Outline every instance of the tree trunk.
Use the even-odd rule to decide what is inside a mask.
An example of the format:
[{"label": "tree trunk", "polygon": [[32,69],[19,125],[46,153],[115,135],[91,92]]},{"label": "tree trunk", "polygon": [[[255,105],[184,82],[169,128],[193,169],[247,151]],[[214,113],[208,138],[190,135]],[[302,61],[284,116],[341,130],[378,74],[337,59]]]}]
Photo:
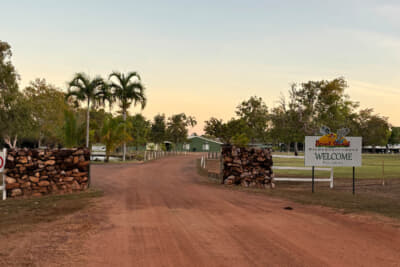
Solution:
[{"label": "tree trunk", "polygon": [[38,148],[40,148],[42,144],[42,142],[41,142],[43,137],[42,132],[39,132],[38,144]]},{"label": "tree trunk", "polygon": [[[126,157],[126,143],[124,140],[123,147],[123,161],[125,161]],[[123,117],[125,124],[126,122],[126,111],[124,111],[123,113]],[[126,125],[124,125],[124,130],[126,133]]]},{"label": "tree trunk", "polygon": [[298,156],[298,142],[295,142],[294,145],[294,155],[297,156]]},{"label": "tree trunk", "polygon": [[18,137],[16,134],[14,140],[12,140],[8,135],[4,137],[4,141],[10,148],[11,149],[15,149],[16,147],[16,145]]},{"label": "tree trunk", "polygon": [[286,149],[289,154],[290,151],[290,143],[291,145],[290,141],[287,145],[287,148]]},{"label": "tree trunk", "polygon": [[87,116],[86,129],[86,148],[89,148],[89,129],[90,113],[90,99],[88,98]]}]

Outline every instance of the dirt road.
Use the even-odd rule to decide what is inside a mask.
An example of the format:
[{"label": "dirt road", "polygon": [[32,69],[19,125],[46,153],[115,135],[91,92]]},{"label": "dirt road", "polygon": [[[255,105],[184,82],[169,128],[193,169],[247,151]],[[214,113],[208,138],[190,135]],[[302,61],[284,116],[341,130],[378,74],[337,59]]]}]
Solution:
[{"label": "dirt road", "polygon": [[[307,206],[272,198],[265,195],[230,190],[219,185],[205,184],[205,178],[196,174],[194,157],[171,157],[143,164],[92,165],[93,184],[104,190],[104,197],[96,199],[91,206],[55,221],[41,223],[31,230],[12,233],[0,238],[0,266],[171,266],[364,266],[400,266],[400,228],[392,221],[357,215],[344,215],[326,208]],[[294,210],[284,210],[285,206],[291,206]]]},{"label": "dirt road", "polygon": [[[400,229],[364,216],[343,215],[328,209],[301,205],[249,193],[233,191],[200,183],[203,178],[196,174],[194,157],[180,157],[164,159],[140,165],[101,165],[93,166],[93,183],[105,191],[105,197],[101,200],[103,229],[85,242],[87,264],[91,266],[334,266],[400,266]],[[294,210],[283,210],[288,205],[292,206]]]}]

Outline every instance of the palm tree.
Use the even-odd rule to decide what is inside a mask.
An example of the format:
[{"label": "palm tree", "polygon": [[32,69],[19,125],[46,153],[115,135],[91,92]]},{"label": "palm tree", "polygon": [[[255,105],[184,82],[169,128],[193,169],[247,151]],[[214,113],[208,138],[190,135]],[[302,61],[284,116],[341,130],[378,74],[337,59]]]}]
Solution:
[{"label": "palm tree", "polygon": [[122,143],[131,141],[132,140],[131,136],[127,133],[127,128],[131,128],[130,123],[124,121],[119,117],[114,118],[110,114],[105,120],[102,127],[101,132],[101,142],[106,145],[106,157],[105,161],[108,162],[109,160],[110,154],[114,151],[116,147],[120,146]]},{"label": "palm tree", "polygon": [[95,77],[94,79],[90,79],[90,77],[84,73],[77,73],[73,79],[68,85],[68,92],[66,98],[73,96],[75,97],[77,101],[87,101],[87,105],[86,128],[86,147],[89,147],[89,131],[90,109],[91,103],[95,104],[97,99],[101,96],[102,92],[100,90],[105,84],[101,77]]},{"label": "palm tree", "polygon": [[[119,103],[123,117],[123,120],[126,121],[127,111],[133,103],[135,106],[140,103],[142,110],[145,106],[147,100],[144,93],[145,89],[141,82],[140,76],[135,72],[130,72],[125,75],[119,72],[113,72],[109,77],[110,81],[114,76],[115,82],[111,81],[110,87],[113,89],[113,94],[116,99]],[[125,162],[126,152],[126,142],[123,142],[123,159]]]},{"label": "palm tree", "polygon": [[105,82],[104,85],[99,88],[99,92],[98,93],[100,94],[97,100],[97,104],[104,107],[106,106],[106,102],[108,102],[109,109],[109,113],[111,114],[112,106],[115,101],[115,97],[112,92],[109,84]]}]

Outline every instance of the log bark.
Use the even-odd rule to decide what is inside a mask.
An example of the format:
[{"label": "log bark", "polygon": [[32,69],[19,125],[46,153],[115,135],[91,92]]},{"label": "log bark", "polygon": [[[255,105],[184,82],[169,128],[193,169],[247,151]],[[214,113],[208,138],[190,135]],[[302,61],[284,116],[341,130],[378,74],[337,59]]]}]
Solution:
[{"label": "log bark", "polygon": [[70,192],[72,190],[85,190],[88,186],[88,175],[90,160],[90,151],[87,149],[58,150],[58,149],[51,150],[25,149],[11,149],[8,152],[5,170],[7,177],[6,182],[7,194],[11,197],[28,196],[33,195]]},{"label": "log bark", "polygon": [[222,150],[222,158],[223,170],[222,172],[223,176],[222,183],[229,185],[235,184],[246,187],[269,188],[274,187],[273,182],[273,174],[272,167],[273,163],[270,149],[241,148],[228,145],[225,145]]}]

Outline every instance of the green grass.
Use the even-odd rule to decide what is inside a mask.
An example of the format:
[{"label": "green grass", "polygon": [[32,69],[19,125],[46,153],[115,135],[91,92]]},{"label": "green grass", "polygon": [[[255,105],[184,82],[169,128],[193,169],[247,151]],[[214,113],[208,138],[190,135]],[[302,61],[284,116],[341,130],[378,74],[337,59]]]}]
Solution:
[{"label": "green grass", "polygon": [[358,186],[356,195],[352,195],[350,187],[346,188],[337,188],[332,190],[327,188],[317,188],[316,192],[312,195],[310,186],[287,184],[283,184],[279,183],[274,190],[245,188],[238,186],[228,186],[224,185],[224,187],[234,190],[247,191],[247,192],[263,194],[273,197],[281,198],[307,205],[313,205],[324,206],[336,209],[341,212],[346,213],[357,213],[376,214],[398,219],[400,219],[400,186],[398,185],[394,188],[386,187],[386,193],[378,193],[371,191],[366,191]]},{"label": "green grass", "polygon": [[[400,154],[362,154],[362,167],[356,167],[356,178],[369,179],[382,179],[382,175],[386,179],[400,178]],[[273,158],[274,164],[276,166],[304,166],[304,159],[277,158]],[[293,177],[311,177],[311,171],[285,170],[274,170],[275,174],[278,176],[285,176],[289,175]],[[334,167],[334,178],[352,178],[352,167]],[[329,172],[319,171],[315,171],[316,177],[329,177]]]},{"label": "green grass", "polygon": [[[372,154],[363,154],[363,162],[362,167],[356,167],[356,194],[352,195],[352,174],[352,167],[338,167],[334,168],[335,185],[334,189],[329,189],[329,183],[316,183],[315,188],[315,193],[311,194],[311,183],[307,182],[276,182],[276,188],[272,190],[249,188],[244,188],[240,186],[221,185],[219,179],[209,179],[203,183],[224,188],[231,190],[236,190],[260,194],[264,194],[273,197],[287,199],[301,204],[325,206],[339,210],[340,212],[351,213],[349,212],[376,214],[390,217],[400,219],[400,155]],[[304,159],[273,158],[275,166],[304,166]],[[307,177],[311,177],[311,171],[285,170],[275,170],[276,176]],[[385,186],[382,186],[382,161],[385,165]],[[197,162],[197,166],[199,174],[207,177],[207,172],[199,167],[199,162]],[[329,172],[320,172],[316,171],[317,177],[329,177]]]},{"label": "green grass", "polygon": [[49,222],[82,209],[90,205],[92,199],[103,195],[102,191],[91,189],[83,192],[61,195],[50,195],[37,198],[33,197],[33,198],[8,199],[5,201],[0,201],[0,234],[9,234],[19,231],[31,229],[31,227],[38,223],[45,222]]}]

